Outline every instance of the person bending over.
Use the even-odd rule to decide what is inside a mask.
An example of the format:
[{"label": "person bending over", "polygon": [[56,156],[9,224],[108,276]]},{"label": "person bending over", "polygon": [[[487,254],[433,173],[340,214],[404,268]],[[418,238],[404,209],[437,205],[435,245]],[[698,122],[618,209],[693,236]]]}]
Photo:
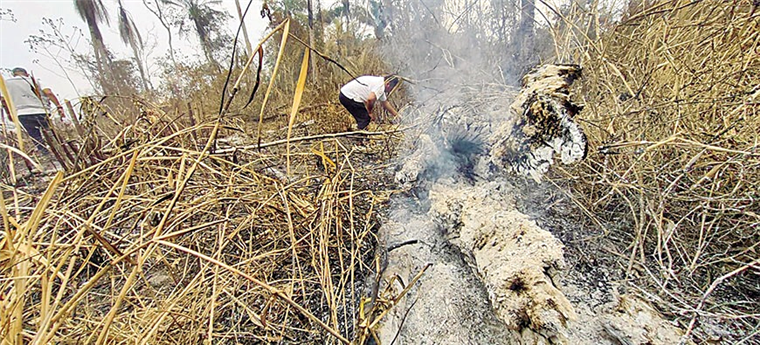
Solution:
[{"label": "person bending over", "polygon": [[373,112],[374,107],[377,102],[394,117],[398,116],[398,113],[387,99],[387,97],[400,81],[399,77],[394,75],[380,76],[365,75],[356,78],[343,86],[340,90],[339,99],[341,103],[352,115],[355,119],[359,130],[364,130],[371,121],[378,121]]}]

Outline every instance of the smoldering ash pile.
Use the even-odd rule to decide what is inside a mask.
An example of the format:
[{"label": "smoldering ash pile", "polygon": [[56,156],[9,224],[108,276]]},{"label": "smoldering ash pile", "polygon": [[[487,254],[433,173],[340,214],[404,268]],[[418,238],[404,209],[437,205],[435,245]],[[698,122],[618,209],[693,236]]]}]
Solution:
[{"label": "smoldering ash pile", "polygon": [[[615,343],[622,339],[632,344],[677,341],[678,335],[651,310],[641,306],[630,296],[610,296],[603,305],[593,307],[579,301],[583,290],[563,282],[563,243],[515,208],[515,181],[537,183],[557,160],[570,165],[584,159],[588,149],[585,136],[574,118],[583,107],[574,101],[570,90],[574,80],[581,77],[581,67],[574,65],[543,65],[526,75],[519,91],[505,86],[460,84],[428,97],[417,108],[407,111],[407,118],[414,118],[421,130],[407,136],[408,154],[402,155],[394,176],[407,192],[395,199],[380,232],[380,253],[384,270],[373,300],[382,300],[407,289],[408,293],[381,323],[377,332],[381,344],[538,344]],[[425,272],[416,282],[412,281],[424,268]]]}]

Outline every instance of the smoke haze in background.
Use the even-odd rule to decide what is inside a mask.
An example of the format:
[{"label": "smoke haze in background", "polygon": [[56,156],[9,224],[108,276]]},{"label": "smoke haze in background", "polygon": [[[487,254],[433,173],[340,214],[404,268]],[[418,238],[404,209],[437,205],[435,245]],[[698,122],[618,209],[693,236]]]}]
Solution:
[{"label": "smoke haze in background", "polygon": [[510,35],[517,30],[519,22],[519,9],[514,1],[480,1],[465,5],[453,1],[429,0],[394,3],[397,7],[385,12],[389,24],[381,53],[392,66],[398,66],[396,72],[412,80],[414,84],[406,86],[414,104],[402,110],[402,121],[419,125],[420,131],[407,136],[407,146],[411,151],[396,179],[408,184],[418,180],[460,175],[466,179],[472,179],[489,170],[482,166],[476,169],[480,155],[487,151],[488,140],[495,127],[509,121],[509,104],[518,90],[520,67],[515,66],[515,59],[519,54],[510,51],[514,46]]}]

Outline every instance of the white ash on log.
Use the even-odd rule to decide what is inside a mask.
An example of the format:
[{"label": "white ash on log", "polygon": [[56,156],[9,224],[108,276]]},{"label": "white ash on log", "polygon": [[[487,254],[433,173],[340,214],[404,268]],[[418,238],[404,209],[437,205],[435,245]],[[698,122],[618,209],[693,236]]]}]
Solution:
[{"label": "white ash on log", "polygon": [[564,164],[571,164],[586,157],[588,146],[586,137],[581,128],[574,122],[574,118],[583,107],[571,101],[570,87],[574,80],[581,76],[581,67],[576,65],[542,65],[523,77],[522,88],[509,109],[508,121],[496,130],[492,136],[494,143],[490,154],[491,162],[497,166],[519,174],[529,175],[538,182],[552,164],[555,155],[559,154]]},{"label": "white ash on log", "polygon": [[[587,148],[585,136],[574,120],[581,107],[572,102],[569,87],[580,74],[580,67],[571,65],[546,65],[538,68],[524,78],[522,90],[514,90],[508,85],[488,83],[450,84],[417,97],[423,101],[404,118],[417,122],[406,136],[394,177],[406,192],[395,195],[378,234],[381,262],[380,277],[370,285],[377,301],[389,301],[407,288],[408,293],[390,308],[376,330],[380,344],[676,344],[681,334],[655,311],[640,307],[636,296],[618,293],[605,270],[582,271],[575,264],[566,266],[564,245],[552,233],[552,228],[542,228],[537,220],[518,210],[517,199],[541,208],[545,199],[522,195],[522,188],[536,188],[535,183],[501,173],[506,171],[528,175],[538,180],[556,158],[568,165],[584,158]],[[424,269],[424,274],[413,280]]]}]

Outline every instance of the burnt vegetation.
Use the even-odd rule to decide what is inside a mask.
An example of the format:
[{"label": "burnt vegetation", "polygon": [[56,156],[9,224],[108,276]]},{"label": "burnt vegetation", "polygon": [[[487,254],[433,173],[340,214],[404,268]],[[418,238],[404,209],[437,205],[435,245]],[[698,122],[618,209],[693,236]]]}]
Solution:
[{"label": "burnt vegetation", "polygon": [[[99,32],[108,9],[99,1],[77,1],[92,47],[84,53],[67,44],[68,27],[61,21],[46,19],[42,33],[27,40],[37,53],[68,52],[56,68],[78,71],[88,79],[94,94],[65,103],[72,124],[44,134],[54,156],[37,158],[21,135],[0,127],[0,274],[0,328],[5,343],[51,343],[362,343],[373,336],[373,328],[403,294],[367,303],[362,284],[375,272],[378,214],[398,187],[386,168],[396,158],[407,131],[430,123],[380,121],[362,133],[349,132],[353,120],[337,101],[337,89],[358,74],[398,72],[414,79],[390,98],[399,110],[413,101],[423,102],[436,86],[437,70],[471,67],[458,45],[477,48],[477,66],[468,77],[499,81],[495,97],[512,97],[510,86],[539,62],[574,63],[583,67],[583,77],[573,81],[571,115],[586,134],[588,153],[579,165],[553,167],[548,177],[581,210],[573,219],[583,225],[581,231],[606,249],[589,254],[614,267],[629,287],[654,303],[695,341],[757,342],[760,304],[760,195],[760,114],[760,16],[753,1],[633,1],[610,10],[595,2],[570,2],[559,8],[536,9],[534,2],[477,1],[465,9],[455,2],[370,1],[368,9],[348,1],[333,4],[269,1],[261,11],[269,24],[260,42],[224,31],[223,24],[232,18],[209,1],[144,1],[170,35],[197,38],[204,56],[198,60],[175,58],[173,48],[161,62],[160,79],[146,77],[142,41],[120,1],[117,8],[133,57],[114,57]],[[467,179],[479,178],[474,167],[490,148],[476,132],[464,129],[444,139],[450,158],[445,169]],[[31,173],[53,160],[63,171],[47,175]],[[515,279],[507,286],[517,294],[524,289],[524,282]],[[355,140],[370,138],[369,150],[358,151]],[[0,21],[13,13],[0,8]],[[521,160],[518,149],[510,159]]]}]

